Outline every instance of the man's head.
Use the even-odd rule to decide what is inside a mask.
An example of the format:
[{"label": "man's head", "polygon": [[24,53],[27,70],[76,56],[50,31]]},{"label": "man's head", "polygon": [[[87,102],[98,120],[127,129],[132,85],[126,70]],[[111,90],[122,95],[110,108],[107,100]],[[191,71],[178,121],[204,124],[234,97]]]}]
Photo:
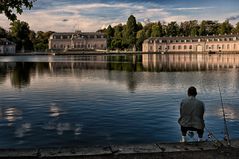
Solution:
[{"label": "man's head", "polygon": [[194,96],[194,98],[197,94],[197,91],[195,87],[193,86],[192,86],[188,88],[188,96]]}]

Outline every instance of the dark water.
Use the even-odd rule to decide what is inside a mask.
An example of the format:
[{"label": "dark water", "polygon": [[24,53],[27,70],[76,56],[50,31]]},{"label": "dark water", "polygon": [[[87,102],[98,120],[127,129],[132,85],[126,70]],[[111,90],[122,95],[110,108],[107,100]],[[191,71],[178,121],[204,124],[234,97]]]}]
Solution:
[{"label": "dark water", "polygon": [[[179,116],[179,105],[182,98],[186,97],[186,89],[193,84],[198,90],[198,98],[204,101],[206,106],[205,120],[207,128],[211,130],[219,139],[223,139],[223,120],[218,84],[220,85],[231,138],[239,138],[239,55],[192,55],[186,54],[156,55],[103,56],[14,56],[0,57],[0,148],[11,148],[71,146],[107,145],[112,144],[127,144],[169,142],[179,141],[180,137],[179,125],[176,123]],[[207,131],[203,137],[207,139]]]}]

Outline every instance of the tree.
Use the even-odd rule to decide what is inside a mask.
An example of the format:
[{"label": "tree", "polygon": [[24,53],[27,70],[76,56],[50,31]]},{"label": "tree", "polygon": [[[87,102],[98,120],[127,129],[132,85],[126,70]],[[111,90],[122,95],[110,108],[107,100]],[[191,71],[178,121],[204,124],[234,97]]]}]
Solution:
[{"label": "tree", "polygon": [[236,28],[233,28],[232,32],[235,34],[239,34],[239,22],[238,22],[235,27]]},{"label": "tree", "polygon": [[136,39],[137,38],[136,46],[137,50],[142,50],[142,44],[145,39],[146,39],[145,30],[139,30],[137,33]]},{"label": "tree", "polygon": [[106,30],[107,44],[108,48],[112,49],[111,43],[112,41],[112,39],[114,35],[114,30],[111,26],[110,24]]},{"label": "tree", "polygon": [[112,48],[121,49],[122,49],[122,34],[123,28],[122,24],[120,24],[114,27],[114,34],[113,39],[111,44]]},{"label": "tree", "polygon": [[180,34],[178,35],[183,36],[197,36],[199,34],[198,29],[199,31],[199,26],[197,20],[193,20],[189,21],[185,21],[180,24]]},{"label": "tree", "polygon": [[218,29],[219,34],[223,35],[226,34],[230,34],[232,31],[233,27],[229,22],[229,20],[224,21],[222,24],[221,23]]},{"label": "tree", "polygon": [[126,43],[128,46],[128,47],[132,48],[136,43],[136,39],[137,27],[139,26],[137,26],[135,17],[132,14],[128,19],[125,30],[125,35],[124,39]]},{"label": "tree", "polygon": [[219,23],[216,21],[206,20],[208,21],[203,20],[200,25],[199,34],[199,35],[203,36],[210,35],[217,35],[218,33]]},{"label": "tree", "polygon": [[160,22],[158,23],[153,24],[152,28],[151,37],[158,37],[162,36],[162,26]]},{"label": "tree", "polygon": [[17,45],[17,50],[23,49],[24,48],[26,50],[32,50],[33,46],[32,42],[30,40],[29,35],[31,31],[30,31],[28,23],[18,20],[15,21],[11,23],[10,24],[11,28],[10,26],[10,33]]},{"label": "tree", "polygon": [[7,32],[4,28],[0,27],[0,38],[6,38],[8,34],[7,33]]},{"label": "tree", "polygon": [[166,30],[167,36],[175,36],[179,35],[179,25],[174,21],[170,23],[169,23]]},{"label": "tree", "polygon": [[33,5],[33,2],[37,1],[35,0],[1,0],[0,3],[0,11],[1,15],[3,12],[9,20],[13,21],[17,19],[17,15],[15,14],[21,14],[23,12],[23,8],[26,8],[31,9]]},{"label": "tree", "polygon": [[143,29],[144,29],[145,33],[145,38],[147,38],[151,37],[152,32],[152,28],[155,23],[149,23],[145,25]]}]

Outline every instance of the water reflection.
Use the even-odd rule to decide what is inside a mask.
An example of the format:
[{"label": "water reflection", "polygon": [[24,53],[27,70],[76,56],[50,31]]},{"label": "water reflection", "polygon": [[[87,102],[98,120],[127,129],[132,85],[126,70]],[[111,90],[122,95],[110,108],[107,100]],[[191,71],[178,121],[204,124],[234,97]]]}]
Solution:
[{"label": "water reflection", "polygon": [[52,103],[50,107],[49,113],[50,112],[49,116],[52,117],[57,117],[64,113],[61,109],[60,106],[55,103]]},{"label": "water reflection", "polygon": [[58,122],[55,120],[51,120],[42,127],[45,130],[56,131],[56,134],[61,136],[62,135],[66,132],[72,132],[73,134],[77,136],[81,134],[82,129],[82,125],[80,124],[74,124],[66,122]]},{"label": "water reflection", "polygon": [[[239,114],[238,109],[235,108],[235,107],[228,105],[223,106],[226,108],[224,108],[225,114],[225,116],[227,120],[231,120],[231,121],[235,120],[239,120]],[[219,118],[223,118],[222,108],[218,109],[217,110],[215,113]]]},{"label": "water reflection", "polygon": [[169,54],[165,55],[155,54],[144,54],[143,53],[142,58],[143,67],[149,71],[168,71],[166,72],[173,71],[197,71],[214,70],[226,68],[238,68],[239,66],[239,55],[237,54],[217,54],[213,55],[203,54]]},{"label": "water reflection", "polygon": [[15,107],[10,107],[4,108],[6,107],[0,107],[0,120],[5,120],[9,123],[7,124],[10,125],[14,122],[19,119],[22,119],[22,111],[19,109]]},{"label": "water reflection", "polygon": [[12,86],[17,87],[15,88],[20,88],[28,86],[30,83],[31,76],[30,71],[30,70],[35,67],[33,67],[33,63],[16,63],[16,67],[14,69],[11,73],[11,80]]},{"label": "water reflection", "polygon": [[[125,56],[54,56],[50,58],[34,56],[34,60],[29,57],[23,62],[0,63],[0,74],[3,78],[0,82],[0,128],[0,147],[18,147],[58,146],[81,145],[142,143],[152,143],[164,141],[178,141],[179,129],[177,122],[179,111],[179,103],[186,93],[187,86],[194,85],[198,88],[199,96],[206,103],[206,123],[212,127],[216,135],[220,134],[223,126],[218,88],[218,83],[220,84],[228,123],[233,137],[238,138],[239,134],[238,130],[239,112],[238,106],[239,80],[238,62],[239,55],[197,55],[183,54],[179,55],[173,54],[168,55],[150,54],[151,55]],[[22,89],[20,91],[14,88]]]},{"label": "water reflection", "polygon": [[26,136],[31,130],[31,123],[24,123],[22,124],[18,127],[16,128],[15,132],[15,136],[19,138],[22,138]]}]

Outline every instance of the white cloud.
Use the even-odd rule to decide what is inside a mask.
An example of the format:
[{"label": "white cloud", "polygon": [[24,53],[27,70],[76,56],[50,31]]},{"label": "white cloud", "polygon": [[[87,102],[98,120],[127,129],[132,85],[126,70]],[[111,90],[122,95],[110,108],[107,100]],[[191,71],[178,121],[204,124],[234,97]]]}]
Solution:
[{"label": "white cloud", "polygon": [[[34,10],[26,11],[18,17],[20,20],[25,21],[29,24],[31,29],[36,31],[40,30],[45,31],[50,31],[67,32],[76,30],[89,31],[95,31],[109,25],[115,26],[115,25],[126,22],[128,17],[132,14],[135,16],[138,21],[142,21],[145,19],[149,19],[152,21],[167,21],[165,22],[176,21],[180,22],[182,21],[189,20],[190,15],[174,15],[176,14],[170,11],[175,10],[181,11],[186,10],[199,10],[204,9],[199,7],[197,8],[172,8],[164,7],[158,7],[154,4],[134,3],[116,3],[112,4],[102,3],[92,3],[88,4],[65,4],[61,6],[53,6],[46,9],[38,9]],[[3,26],[5,28],[9,28],[9,21],[2,15],[0,15],[0,26]]]}]

